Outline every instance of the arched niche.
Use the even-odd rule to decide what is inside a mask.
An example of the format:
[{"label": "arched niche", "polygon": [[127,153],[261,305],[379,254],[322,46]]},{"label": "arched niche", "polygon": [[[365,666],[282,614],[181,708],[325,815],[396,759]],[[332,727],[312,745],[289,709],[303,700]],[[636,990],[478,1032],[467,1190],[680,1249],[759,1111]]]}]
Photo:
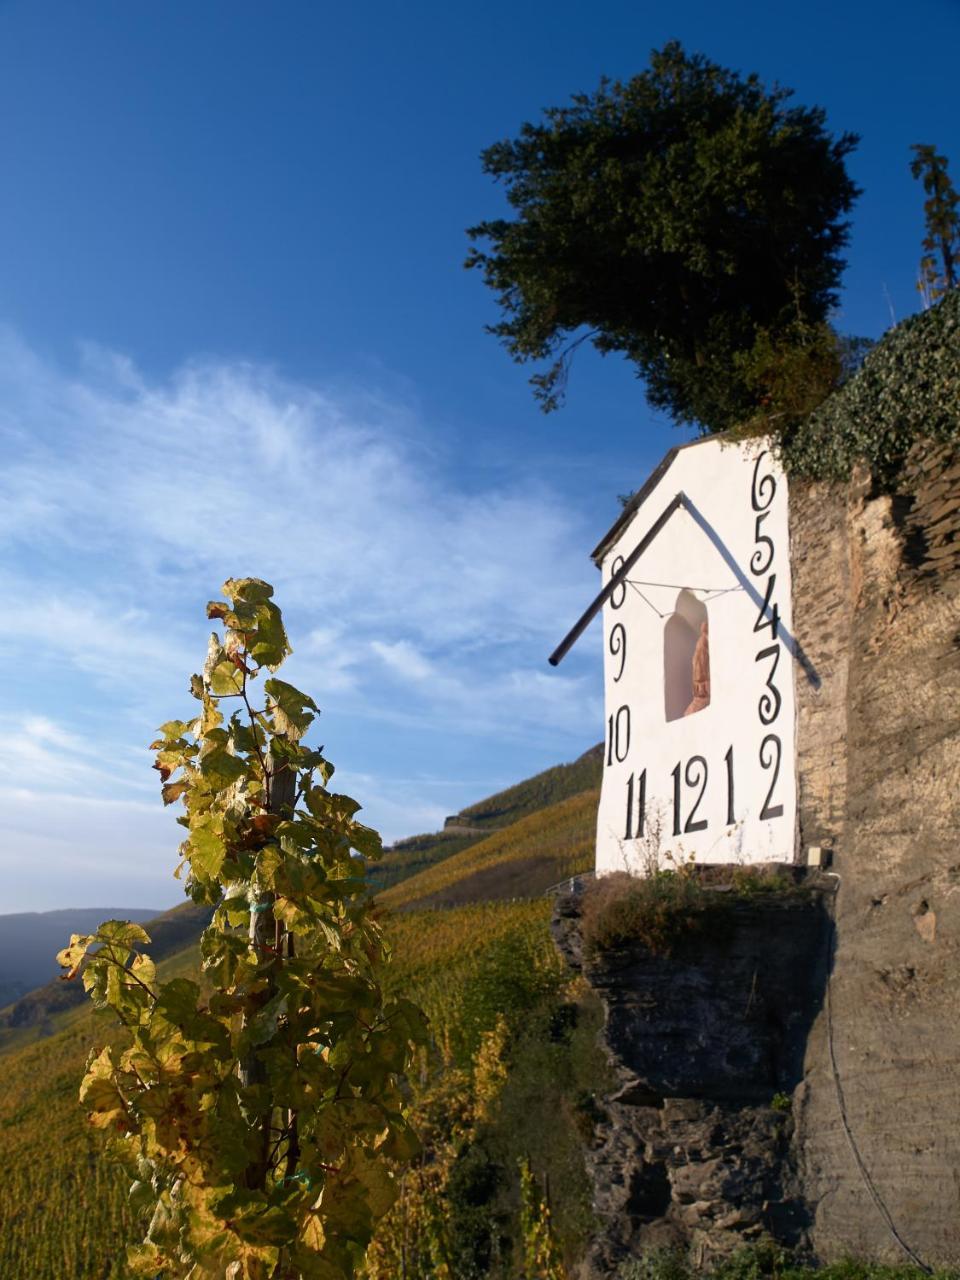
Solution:
[{"label": "arched niche", "polygon": [[709,675],[708,671],[706,701],[701,697],[696,700],[704,705],[694,706],[694,657],[702,627],[708,625],[707,607],[685,588],[678,595],[673,614],[667,619],[664,629],[664,700],[666,721],[672,721],[700,710],[709,702]]}]

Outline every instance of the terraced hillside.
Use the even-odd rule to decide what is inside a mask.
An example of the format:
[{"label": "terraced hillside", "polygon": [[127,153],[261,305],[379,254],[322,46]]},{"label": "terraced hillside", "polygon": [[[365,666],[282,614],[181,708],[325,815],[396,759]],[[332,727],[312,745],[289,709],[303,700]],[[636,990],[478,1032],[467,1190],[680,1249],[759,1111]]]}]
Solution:
[{"label": "terraced hillside", "polygon": [[507,828],[521,819],[571,797],[599,787],[602,773],[602,744],[590,749],[573,762],[555,766],[472,805],[449,817],[444,831],[412,836],[399,841],[388,851],[382,861],[369,869],[369,880],[377,891],[385,889],[480,842],[496,831]]},{"label": "terraced hillside", "polygon": [[593,867],[598,789],[591,789],[532,813],[455,854],[435,863],[379,894],[378,902],[394,910],[451,907],[470,901],[492,901],[536,896],[563,879]]},{"label": "terraced hillside", "polygon": [[[470,1092],[474,1060],[496,1028],[518,1028],[537,1007],[554,1002],[567,977],[548,934],[550,903],[541,893],[548,884],[591,865],[597,791],[586,791],[535,810],[535,801],[595,776],[595,765],[590,761],[554,769],[476,807],[491,824],[521,811],[520,818],[379,895],[394,958],[385,983],[419,1001],[431,1019],[435,1047],[417,1089],[436,1086]],[[57,1009],[50,1001],[66,988],[65,983],[21,1006],[21,1022],[11,1026],[9,1009],[0,1049],[0,1263],[0,1275],[43,1280],[125,1280],[124,1246],[140,1234],[127,1203],[124,1181],[100,1155],[99,1135],[89,1132],[75,1097],[88,1049],[113,1035],[110,1023],[83,1006]],[[535,1149],[565,1103],[558,1092],[564,1079],[562,1064],[549,1067],[550,1087],[544,1092],[529,1074],[513,1073],[515,1099],[507,1090],[504,1105],[515,1109],[501,1160],[508,1171],[497,1194],[503,1202],[490,1219],[502,1236],[516,1216],[516,1160]],[[557,1209],[572,1250],[584,1228],[582,1187],[577,1180],[576,1125],[573,1115],[551,1146],[537,1157],[556,1182],[577,1189],[569,1210]],[[204,924],[188,903],[158,921],[158,943],[183,931],[160,971],[165,975],[195,972],[198,962],[195,944],[184,945]],[[470,1208],[461,1231],[455,1201],[443,1200],[454,1251],[474,1238]]]}]

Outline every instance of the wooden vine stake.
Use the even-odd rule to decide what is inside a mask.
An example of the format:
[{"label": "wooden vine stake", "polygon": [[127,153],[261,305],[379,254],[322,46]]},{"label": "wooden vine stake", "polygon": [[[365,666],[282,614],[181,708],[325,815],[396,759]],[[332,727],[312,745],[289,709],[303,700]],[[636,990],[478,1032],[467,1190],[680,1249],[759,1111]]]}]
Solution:
[{"label": "wooden vine stake", "polygon": [[191,899],[216,907],[201,941],[202,983],[185,978],[160,979],[143,946],[150,940],[140,925],[109,920],[93,935],[75,935],[58,957],[69,979],[80,974],[96,1005],[113,1009],[123,1027],[123,1047],[92,1052],[80,1092],[92,1124],[108,1134],[108,1152],[130,1170],[132,1202],[149,1223],[145,1240],[127,1252],[132,1275],[200,1280],[338,1280],[352,1276],[378,1221],[396,1196],[394,1169],[419,1150],[404,1113],[401,1082],[412,1053],[427,1035],[423,1015],[409,1000],[386,1001],[378,979],[387,954],[381,932],[370,912],[362,861],[381,855],[379,836],[356,820],[357,802],[328,788],[334,767],[303,739],[318,710],[312,698],[273,676],[264,680],[265,701],[255,707],[250,688],[264,670],[274,673],[291,650],[270,585],[251,578],[228,581],[207,615],[224,623],[224,636],[212,635],[204,672],[191,678],[191,692],[201,706],[193,718],[163,724],[155,747],[164,802],[184,805],[181,872]]}]

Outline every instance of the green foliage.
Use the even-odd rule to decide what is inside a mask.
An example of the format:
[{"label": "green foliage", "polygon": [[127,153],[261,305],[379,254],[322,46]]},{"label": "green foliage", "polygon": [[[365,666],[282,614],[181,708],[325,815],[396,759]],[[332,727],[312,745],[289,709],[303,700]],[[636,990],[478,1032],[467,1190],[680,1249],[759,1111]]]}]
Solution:
[{"label": "green foliage", "polygon": [[915,1266],[882,1264],[849,1258],[823,1267],[814,1267],[797,1259],[790,1253],[770,1243],[761,1243],[742,1248],[709,1269],[697,1267],[679,1251],[666,1249],[655,1250],[622,1264],[617,1273],[617,1280],[892,1280],[921,1280],[932,1275],[935,1280],[956,1280],[960,1272],[954,1269],[938,1269],[928,1273]]},{"label": "green foliage", "polygon": [[666,1247],[650,1251],[639,1258],[632,1259],[622,1265],[617,1272],[617,1280],[692,1280],[693,1272],[681,1252]]},{"label": "green foliage", "polygon": [[783,435],[778,445],[784,465],[792,475],[818,480],[847,480],[858,461],[866,464],[881,485],[893,483],[915,441],[923,436],[941,442],[960,439],[960,290],[952,289],[935,307],[907,319],[890,332],[868,353],[858,374],[805,419]]},{"label": "green foliage", "polygon": [[853,135],[830,136],[822,109],[788,106],[789,90],[764,88],[755,76],[742,77],[672,43],[652,53],[650,69],[626,82],[603,80],[595,93],[574,95],[570,106],[548,109],[542,123],[522,125],[518,138],[494,144],[482,153],[484,171],[503,184],[516,217],[482,221],[467,233],[476,241],[489,241],[489,253],[474,247],[465,265],[481,269],[485,283],[496,293],[505,318],[491,328],[517,362],[549,360],[548,369],[530,379],[545,410],[560,405],[572,353],[588,339],[600,353],[623,352],[645,380],[649,401],[679,422],[696,422],[714,432],[737,425],[752,414],[758,400],[737,363],[766,331],[775,342],[797,315],[807,324],[822,322],[835,302],[849,224],[844,220],[858,193],[843,164],[857,140]]},{"label": "green foliage", "polygon": [[386,990],[407,989],[425,1010],[445,1059],[466,1067],[474,1057],[484,1033],[492,1029],[500,1016],[516,1023],[545,994],[556,992],[565,969],[547,929],[553,904],[542,898],[531,901],[480,904],[443,911],[414,911],[391,918],[385,925],[393,956]]},{"label": "green foliage", "polygon": [[556,950],[546,950],[537,936],[516,933],[499,940],[484,951],[462,992],[460,1018],[460,1035],[463,1048],[472,1056],[478,1047],[483,1032],[493,1026],[499,1013],[513,1026],[521,1015],[538,1005],[547,997],[556,995],[567,976],[566,967]]},{"label": "green foliage", "polygon": [[[378,977],[386,952],[382,931],[370,915],[358,852],[373,859],[380,849],[377,834],[356,821],[357,802],[327,789],[333,766],[302,740],[318,709],[312,699],[278,678],[264,680],[265,705],[253,707],[250,686],[264,668],[274,672],[291,650],[269,585],[255,578],[224,583],[225,601],[210,602],[207,616],[224,621],[224,636],[212,634],[203,675],[190,680],[200,709],[193,719],[168,721],[154,745],[165,803],[183,802],[187,836],[180,848],[191,898],[216,907],[201,942],[205,986],[183,975],[161,980],[143,947],[150,939],[140,925],[108,920],[92,935],[75,935],[57,958],[71,979],[80,972],[97,1008],[110,1008],[125,1029],[121,1046],[107,1044],[90,1054],[80,1093],[92,1126],[110,1135],[108,1151],[132,1176],[131,1206],[151,1213],[146,1239],[127,1254],[132,1274],[259,1280],[350,1276],[396,1191],[388,1161],[403,1161],[418,1150],[404,1113],[400,1081],[413,1048],[426,1038],[421,1012],[406,998],[385,999]],[[242,704],[227,719],[220,705],[228,698]]]},{"label": "green foliage", "polygon": [[823,321],[812,323],[798,317],[778,332],[762,329],[750,351],[735,356],[735,363],[758,406],[731,434],[737,437],[760,434],[781,438],[797,428],[831,394],[846,383],[857,372],[872,344],[870,340],[840,336],[830,324]]},{"label": "green foliage", "polygon": [[773,1110],[785,1113],[789,1113],[792,1108],[792,1100],[789,1094],[778,1091],[773,1095],[770,1105]]},{"label": "green foliage", "polygon": [[[603,1011],[580,980],[559,995],[549,995],[507,1017],[499,1014],[484,1032],[474,1056],[465,1066],[448,1067],[425,1088],[414,1115],[425,1142],[425,1156],[372,1246],[367,1273],[371,1280],[393,1280],[402,1273],[410,1280],[468,1280],[472,1277],[552,1280],[566,1272],[558,1269],[561,1256],[569,1269],[581,1254],[593,1225],[589,1186],[583,1164],[583,1146],[592,1136],[595,1109],[587,1105],[593,1090],[607,1087],[606,1062],[596,1041]],[[527,1251],[532,1247],[539,1258],[534,1270]],[[543,1190],[531,1205],[533,1186]],[[517,1176],[520,1164],[529,1174]],[[546,919],[539,925],[546,937]]]},{"label": "green foliage", "polygon": [[504,1171],[505,1190],[497,1205],[518,1253],[524,1243],[522,1185],[518,1186],[514,1169],[523,1160],[543,1192],[543,1200],[549,1208],[550,1233],[570,1271],[581,1255],[595,1225],[591,1203],[591,1187],[585,1171],[583,1153],[593,1140],[595,1126],[604,1116],[597,1098],[616,1087],[598,1040],[604,1014],[598,1000],[581,981],[566,990],[541,1002],[525,1019],[509,1045],[505,1080],[480,1138]]},{"label": "green foliage", "polygon": [[947,175],[947,159],[928,144],[914,144],[911,149],[915,154],[910,166],[913,177],[922,180],[927,199],[924,204],[926,232],[920,264],[918,288],[927,306],[931,305],[960,283],[960,198]]},{"label": "green foliage", "polygon": [[545,1193],[540,1190],[527,1158],[521,1158],[519,1162],[520,1180],[520,1227],[523,1246],[524,1274],[527,1280],[565,1280],[566,1274],[552,1227],[550,1207]]},{"label": "green foliage", "polygon": [[[779,895],[801,893],[803,892],[783,867],[775,865],[769,866],[736,866],[729,870],[725,869],[719,873],[725,878],[729,875],[729,882],[737,897],[741,899],[775,894]],[[706,874],[705,868],[702,874]]]}]

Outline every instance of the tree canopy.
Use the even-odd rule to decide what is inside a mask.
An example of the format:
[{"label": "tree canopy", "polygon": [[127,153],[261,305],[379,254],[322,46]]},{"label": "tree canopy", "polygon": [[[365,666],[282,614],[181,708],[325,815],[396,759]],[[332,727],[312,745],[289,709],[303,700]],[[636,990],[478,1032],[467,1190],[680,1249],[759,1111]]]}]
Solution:
[{"label": "tree canopy", "polygon": [[757,407],[757,394],[742,369],[759,338],[769,342],[796,324],[821,325],[834,305],[850,225],[845,218],[859,192],[843,163],[858,141],[850,132],[834,137],[827,131],[823,109],[788,105],[791,90],[764,87],[755,75],[743,77],[671,42],[652,54],[650,68],[626,82],[602,80],[596,93],[574,95],[570,105],[546,110],[541,123],[524,123],[516,139],[497,142],[482,153],[483,170],[502,182],[516,217],[484,220],[467,231],[476,243],[467,260],[497,294],[504,318],[489,328],[518,362],[549,361],[530,381],[545,411],[562,403],[571,355],[586,340],[602,353],[621,352],[638,368],[651,403],[681,421],[720,431],[740,422]]}]

